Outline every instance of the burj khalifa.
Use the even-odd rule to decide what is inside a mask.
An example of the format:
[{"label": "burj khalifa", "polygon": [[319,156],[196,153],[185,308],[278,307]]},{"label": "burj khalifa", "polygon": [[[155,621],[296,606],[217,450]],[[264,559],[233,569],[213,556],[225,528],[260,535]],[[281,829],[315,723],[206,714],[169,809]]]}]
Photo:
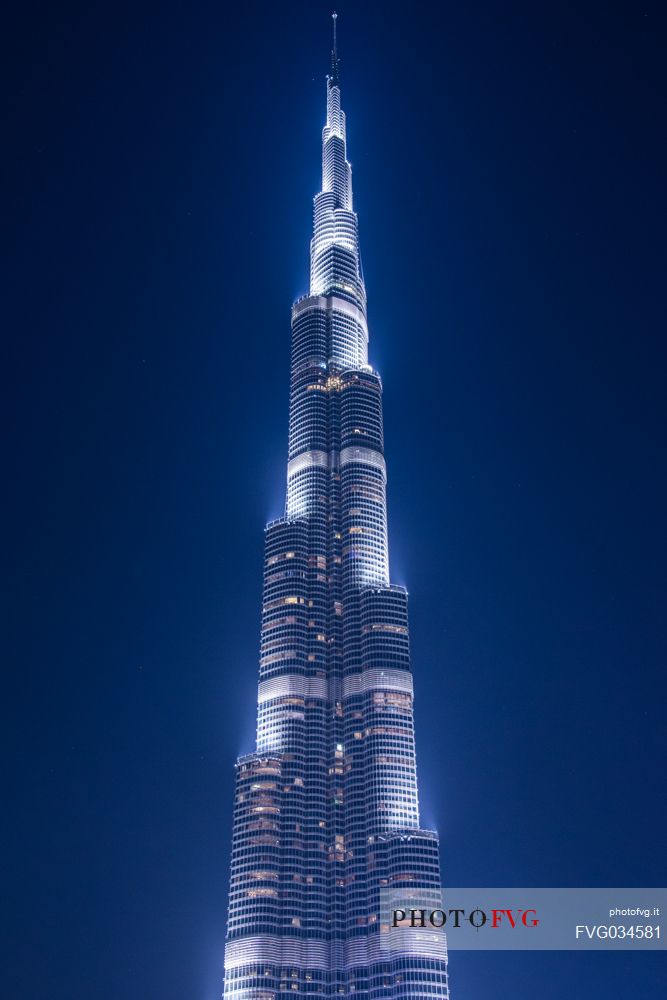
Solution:
[{"label": "burj khalifa", "polygon": [[289,998],[354,996],[360,1000],[448,1000],[446,948],[430,947],[407,934],[404,947],[384,948],[383,891],[440,890],[438,834],[420,826],[406,589],[391,583],[387,539],[386,470],[381,377],[368,361],[367,304],[346,139],[334,14],[334,41],[330,73],[326,80],[326,121],[322,135],[322,188],[314,199],[309,292],[292,306],[290,407],[285,514],[266,526],[256,748],[237,760],[224,996],[230,1000],[285,1000]]}]

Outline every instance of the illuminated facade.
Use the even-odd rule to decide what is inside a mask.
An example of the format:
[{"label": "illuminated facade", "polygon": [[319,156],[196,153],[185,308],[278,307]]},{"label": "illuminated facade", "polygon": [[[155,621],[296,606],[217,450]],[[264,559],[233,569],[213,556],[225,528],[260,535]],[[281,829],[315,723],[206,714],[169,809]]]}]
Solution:
[{"label": "illuminated facade", "polygon": [[334,16],[334,46],[322,147],[322,191],[314,198],[314,224],[310,252],[310,292],[293,305],[289,438],[285,516],[267,525],[256,750],[238,760],[225,973],[225,997],[231,1000],[282,1000],[296,997],[353,995],[361,1000],[406,1000],[419,997],[448,999],[446,954],[412,951],[386,953],[381,946],[380,893],[383,888],[440,887],[438,835],[420,828],[415,754],[406,590],[390,583],[387,541],[386,485],[380,376],[369,366],[366,302],[340,92]]}]

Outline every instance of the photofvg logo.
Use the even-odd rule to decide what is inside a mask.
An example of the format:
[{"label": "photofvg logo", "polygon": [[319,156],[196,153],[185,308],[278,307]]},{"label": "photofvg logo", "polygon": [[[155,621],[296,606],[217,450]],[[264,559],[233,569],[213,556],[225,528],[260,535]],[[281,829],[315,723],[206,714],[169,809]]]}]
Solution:
[{"label": "photofvg logo", "polygon": [[467,913],[465,909],[454,908],[446,910],[440,908],[429,911],[425,908],[417,909],[413,907],[407,910],[397,908],[393,910],[391,928],[403,927],[420,928],[430,927],[436,929],[444,928],[448,921],[450,927],[460,928],[462,921],[467,921],[476,931],[488,926],[493,929],[498,929],[505,918],[512,930],[519,926],[534,928],[538,926],[540,922],[535,908],[513,910],[512,908],[492,908],[490,914],[478,907]]},{"label": "photofvg logo", "polygon": [[442,891],[413,887],[381,890],[381,948],[398,954],[409,951],[440,958],[450,949],[481,950],[605,950],[616,949],[649,950],[664,949],[667,944],[667,929],[664,918],[667,911],[667,890],[660,888],[453,888]]}]

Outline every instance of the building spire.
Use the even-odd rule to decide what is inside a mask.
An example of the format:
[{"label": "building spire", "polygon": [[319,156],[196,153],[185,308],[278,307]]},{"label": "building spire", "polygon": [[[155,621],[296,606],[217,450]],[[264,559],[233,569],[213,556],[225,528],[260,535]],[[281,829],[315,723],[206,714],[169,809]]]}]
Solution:
[{"label": "building spire", "polygon": [[334,10],[332,14],[333,30],[333,46],[331,55],[332,59],[332,68],[330,80],[331,85],[339,85],[339,60],[337,50],[337,14]]}]

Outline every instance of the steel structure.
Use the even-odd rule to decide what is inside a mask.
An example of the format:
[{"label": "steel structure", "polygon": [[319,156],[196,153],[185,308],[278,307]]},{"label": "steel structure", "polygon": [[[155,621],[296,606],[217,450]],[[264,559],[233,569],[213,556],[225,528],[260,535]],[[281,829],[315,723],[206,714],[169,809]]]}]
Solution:
[{"label": "steel structure", "polygon": [[310,248],[310,291],[293,305],[288,465],[285,516],[267,525],[256,750],[238,760],[224,991],[227,1000],[283,1000],[287,998],[356,996],[360,1000],[448,999],[445,950],[420,946],[413,934],[403,950],[383,950],[380,896],[383,889],[440,888],[438,835],[420,828],[406,590],[390,582],[387,537],[386,476],[380,375],[368,364],[367,310],[341,94],[334,14],[334,49],[326,88],[327,115],[322,138],[322,188],[314,200],[313,235]]}]

